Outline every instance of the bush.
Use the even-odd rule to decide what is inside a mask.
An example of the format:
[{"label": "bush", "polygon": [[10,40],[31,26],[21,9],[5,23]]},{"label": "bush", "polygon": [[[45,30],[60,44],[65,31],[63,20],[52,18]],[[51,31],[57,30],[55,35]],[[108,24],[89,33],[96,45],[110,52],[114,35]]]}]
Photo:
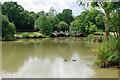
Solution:
[{"label": "bush", "polygon": [[19,39],[26,38],[43,38],[44,37],[41,33],[35,32],[27,33],[29,32],[25,32],[22,34],[15,34],[14,36]]},{"label": "bush", "polygon": [[9,22],[8,18],[6,16],[2,15],[2,40],[7,40],[7,41],[11,40],[15,40],[15,37],[14,36],[16,32],[16,29],[14,24]]},{"label": "bush", "polygon": [[33,36],[33,38],[40,38],[45,37],[40,33],[34,33]]},{"label": "bush", "polygon": [[22,39],[23,38],[22,34],[18,35],[18,34],[13,35],[18,39]]},{"label": "bush", "polygon": [[85,39],[85,41],[90,42],[102,42],[104,38],[104,36],[102,35],[97,35],[92,34],[88,35]]},{"label": "bush", "polygon": [[23,38],[30,38],[29,34],[26,32],[24,33],[23,34]]},{"label": "bush", "polygon": [[64,30],[68,31],[68,24],[66,22],[62,21],[60,22],[59,22],[58,26],[60,30]]},{"label": "bush", "polygon": [[44,36],[49,35],[49,36],[52,35],[53,31],[52,20],[52,18],[47,16],[40,16],[35,22],[34,28],[37,30],[37,29],[40,30],[40,31]]},{"label": "bush", "polygon": [[117,41],[114,37],[110,37],[108,41],[106,40],[104,40],[102,44],[98,44],[98,46],[96,50],[95,48],[96,55],[98,60],[95,61],[95,64],[102,68],[104,68],[114,65],[119,65],[119,60],[120,56],[119,52],[120,54],[120,40],[118,39]]},{"label": "bush", "polygon": [[93,34],[88,35],[85,39],[85,41],[92,42],[94,41],[95,37],[95,35]]},{"label": "bush", "polygon": [[76,35],[75,34],[71,34],[68,36],[72,37],[76,37]]}]

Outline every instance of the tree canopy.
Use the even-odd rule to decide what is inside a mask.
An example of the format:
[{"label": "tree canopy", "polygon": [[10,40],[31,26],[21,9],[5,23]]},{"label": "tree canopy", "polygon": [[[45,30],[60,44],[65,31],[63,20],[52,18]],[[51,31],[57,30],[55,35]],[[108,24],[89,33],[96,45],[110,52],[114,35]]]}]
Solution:
[{"label": "tree canopy", "polygon": [[15,38],[14,37],[15,32],[16,34],[16,29],[13,23],[10,23],[7,17],[3,15],[2,16],[2,36],[3,40],[14,40]]},{"label": "tree canopy", "polygon": [[74,19],[72,14],[72,10],[70,9],[65,9],[62,11],[63,12],[56,15],[57,17],[60,21],[65,21],[69,26],[70,24]]}]

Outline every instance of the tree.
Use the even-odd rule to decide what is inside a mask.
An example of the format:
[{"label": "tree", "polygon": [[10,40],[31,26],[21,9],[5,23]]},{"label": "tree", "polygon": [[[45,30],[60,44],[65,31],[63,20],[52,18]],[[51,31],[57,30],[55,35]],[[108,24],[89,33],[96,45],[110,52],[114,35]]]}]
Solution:
[{"label": "tree", "polygon": [[16,29],[13,23],[10,23],[7,17],[3,15],[2,16],[2,39],[5,40],[14,40],[15,38],[14,37],[15,32],[16,34]]},{"label": "tree", "polygon": [[100,13],[102,14],[97,14],[96,18],[95,19],[95,23],[97,27],[98,31],[99,30],[105,31],[105,24],[104,26],[105,22],[104,14]]},{"label": "tree", "polygon": [[72,31],[77,31],[82,32],[79,30],[80,26],[79,20],[75,20],[71,22],[70,25],[69,30]]},{"label": "tree", "polygon": [[78,32],[78,29],[80,33],[81,32],[91,33],[97,30],[97,31],[100,30],[104,30],[104,14],[102,14],[102,12],[95,9],[90,9],[92,10],[87,10],[81,13],[82,14],[76,17],[75,18],[75,23],[73,20],[73,23],[69,26],[73,27],[74,26],[79,27],[76,29]]},{"label": "tree", "polygon": [[55,16],[51,18],[51,22],[53,29],[53,31],[60,31],[59,27],[58,26],[59,22],[60,22],[58,18]]},{"label": "tree", "polygon": [[[82,0],[78,0],[78,2],[81,2],[79,4],[84,6],[86,3],[89,7],[89,5],[93,7],[102,8],[104,10],[105,18],[105,39],[107,39],[108,41],[109,37],[109,26],[110,22],[109,24],[110,20],[110,14],[112,10],[115,10],[120,8],[120,2],[90,2],[92,3],[88,2],[82,2]],[[93,0],[91,0],[91,1],[92,1]],[[112,1],[113,0],[111,0],[111,1]]]},{"label": "tree", "polygon": [[51,19],[51,17],[47,16],[40,16],[35,22],[34,28],[37,30],[37,29],[41,31],[40,32],[44,35],[49,35],[49,36],[53,33],[53,29]]},{"label": "tree", "polygon": [[89,22],[89,27],[88,24],[85,28],[86,32],[88,33],[92,33],[97,31],[97,27],[96,26],[93,22]]},{"label": "tree", "polygon": [[33,25],[34,27],[34,22],[36,18],[36,14],[33,12],[28,12],[27,10],[23,10],[25,9],[20,5],[17,4],[17,2],[5,2],[4,4],[3,2],[2,9],[2,13],[8,17],[9,21],[14,23],[16,27],[16,30],[25,31],[27,31],[31,29],[32,31],[34,29]]},{"label": "tree", "polygon": [[68,24],[63,21],[59,22],[58,26],[60,29],[61,30],[66,31],[70,30],[68,28]]},{"label": "tree", "polygon": [[49,11],[49,16],[52,17],[56,16],[57,12],[52,6]]},{"label": "tree", "polygon": [[74,19],[72,15],[72,10],[70,9],[65,9],[62,11],[63,12],[56,15],[57,17],[60,21],[65,21],[69,26],[70,24]]},{"label": "tree", "polygon": [[[110,22],[110,26],[111,24],[110,30],[114,32],[114,36],[115,36],[117,40],[120,34],[118,34],[119,29],[118,24],[119,26],[119,14],[115,12],[112,12],[110,15],[111,19]],[[116,31],[116,35],[115,33]]]},{"label": "tree", "polygon": [[12,2],[7,2],[3,3],[2,8],[2,14],[7,16],[8,17],[10,22],[15,22],[13,21],[17,20],[17,18],[19,14],[19,12],[25,11],[24,10],[22,6],[17,4],[17,2],[14,2],[10,1]]},{"label": "tree", "polygon": [[45,16],[45,12],[43,11],[37,13],[37,18],[41,16]]}]

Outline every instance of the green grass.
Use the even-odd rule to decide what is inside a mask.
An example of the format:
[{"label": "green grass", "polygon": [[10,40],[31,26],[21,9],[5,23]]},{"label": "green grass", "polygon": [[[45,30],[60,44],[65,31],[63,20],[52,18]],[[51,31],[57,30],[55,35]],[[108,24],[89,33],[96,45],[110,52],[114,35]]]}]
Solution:
[{"label": "green grass", "polygon": [[119,65],[119,60],[120,56],[119,52],[120,54],[120,40],[118,39],[117,41],[113,36],[108,39],[110,40],[104,40],[103,43],[98,44],[97,46],[99,46],[95,49],[95,53],[97,54],[95,54],[97,58],[97,61],[96,59],[95,64],[99,66],[101,68],[105,68],[115,65]]},{"label": "green grass", "polygon": [[44,38],[45,36],[44,37],[41,33],[35,32],[24,32],[22,33],[18,33],[14,35],[15,37],[19,39],[26,38]]}]

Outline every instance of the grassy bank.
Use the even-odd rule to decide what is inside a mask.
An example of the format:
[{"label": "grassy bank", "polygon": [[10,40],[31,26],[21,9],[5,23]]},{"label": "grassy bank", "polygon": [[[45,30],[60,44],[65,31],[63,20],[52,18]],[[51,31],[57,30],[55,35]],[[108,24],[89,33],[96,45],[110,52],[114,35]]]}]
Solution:
[{"label": "grassy bank", "polygon": [[90,42],[97,42],[97,46],[96,44],[97,47],[91,51],[94,51],[96,59],[95,62],[96,65],[101,68],[107,68],[113,66],[119,66],[120,52],[120,39],[116,39],[112,34],[109,38],[109,40],[105,40],[103,35],[96,35],[92,34],[88,35],[85,39],[85,41]]},{"label": "grassy bank", "polygon": [[46,37],[41,34],[42,33],[35,32],[22,32],[18,33],[14,35],[17,39],[28,38],[44,38]]},{"label": "grassy bank", "polygon": [[105,68],[117,65],[118,66],[119,66],[120,52],[120,41],[118,38],[116,41],[116,37],[115,39],[112,35],[109,39],[110,40],[104,40],[103,43],[98,43],[97,47],[95,50],[96,55],[95,53],[97,60],[96,59],[95,64],[99,66],[101,68]]}]

